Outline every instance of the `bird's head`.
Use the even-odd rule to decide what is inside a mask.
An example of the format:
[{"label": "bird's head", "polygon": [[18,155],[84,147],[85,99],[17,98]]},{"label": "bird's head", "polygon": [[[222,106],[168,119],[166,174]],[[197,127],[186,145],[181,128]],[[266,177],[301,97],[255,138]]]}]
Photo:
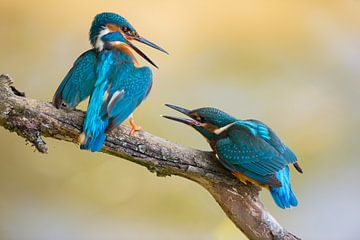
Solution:
[{"label": "bird's head", "polygon": [[206,107],[190,110],[177,106],[169,104],[165,104],[166,106],[184,114],[190,118],[184,118],[168,116],[162,116],[168,119],[183,123],[190,126],[194,128],[207,138],[211,140],[212,138],[221,133],[224,128],[232,124],[237,121],[237,119],[226,113],[218,109],[210,107]]},{"label": "bird's head", "polygon": [[90,41],[94,48],[100,51],[110,47],[117,47],[120,45],[124,47],[128,47],[132,49],[154,66],[157,67],[143,52],[134,45],[132,43],[134,40],[140,42],[158,50],[168,54],[164,49],[151,42],[144,38],[140,36],[133,26],[123,17],[117,14],[108,12],[104,12],[96,15],[92,23],[89,34]]}]

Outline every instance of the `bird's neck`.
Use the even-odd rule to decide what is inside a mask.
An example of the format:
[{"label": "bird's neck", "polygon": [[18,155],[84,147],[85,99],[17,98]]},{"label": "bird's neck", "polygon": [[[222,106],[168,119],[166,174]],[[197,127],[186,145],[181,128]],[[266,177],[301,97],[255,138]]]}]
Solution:
[{"label": "bird's neck", "polygon": [[140,66],[137,60],[134,55],[128,47],[122,44],[117,44],[119,45],[115,45],[114,47],[124,53],[130,57],[133,63],[136,67],[140,67]]},{"label": "bird's neck", "polygon": [[214,120],[213,124],[219,127],[224,127],[228,125],[237,121],[238,121],[238,119],[233,117],[229,115],[224,115],[226,116],[219,116]]},{"label": "bird's neck", "polygon": [[209,131],[205,128],[201,127],[194,127],[199,133],[209,141],[213,141],[211,140],[215,139],[216,135],[213,133]]}]

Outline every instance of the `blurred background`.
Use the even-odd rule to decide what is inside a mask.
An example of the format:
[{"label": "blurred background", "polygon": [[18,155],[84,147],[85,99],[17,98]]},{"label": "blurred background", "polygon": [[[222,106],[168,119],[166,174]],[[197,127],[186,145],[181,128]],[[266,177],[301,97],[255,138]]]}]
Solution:
[{"label": "blurred background", "polygon": [[[360,162],[359,129],[360,113],[358,105],[360,96],[360,0],[322,1],[282,1],[278,0],[228,1],[171,1],[55,0],[0,0],[0,72],[10,74],[15,80],[16,86],[30,97],[50,101],[57,87],[78,56],[90,47],[88,40],[88,30],[94,16],[101,11],[113,11],[126,17],[142,35],[171,52],[168,56],[142,45],[137,45],[161,67],[154,70],[154,84],[150,96],[135,113],[136,120],[145,130],[178,143],[200,149],[209,150],[207,143],[190,128],[162,119],[158,115],[174,113],[163,106],[166,102],[188,107],[215,106],[241,118],[257,118],[269,124],[296,153],[304,170],[303,176],[292,171],[293,188],[300,202],[298,207],[288,210],[282,210],[276,207],[267,191],[260,193],[265,205],[283,226],[304,239],[359,239],[360,229],[358,200],[360,196],[359,179]],[[0,239],[30,240],[55,239],[106,239],[202,240],[246,239],[230,221],[207,192],[195,183],[176,177],[158,178],[144,168],[124,160],[107,155],[82,151],[74,144],[47,139],[49,154],[45,155],[38,153],[21,138],[0,128]]]}]

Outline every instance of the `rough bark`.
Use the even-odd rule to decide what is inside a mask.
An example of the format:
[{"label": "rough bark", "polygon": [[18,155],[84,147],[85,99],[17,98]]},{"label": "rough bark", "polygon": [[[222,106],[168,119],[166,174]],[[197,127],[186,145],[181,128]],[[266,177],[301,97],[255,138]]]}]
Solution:
[{"label": "rough bark", "polygon": [[[120,126],[109,134],[102,152],[120,157],[144,166],[159,176],[177,175],[195,181],[209,191],[227,215],[242,232],[250,239],[299,239],[285,229],[273,218],[260,201],[258,195],[260,189],[251,184],[245,185],[238,181],[218,163],[212,153],[187,148],[142,131],[134,136],[128,136],[129,128],[125,126]],[[81,132],[84,112],[77,110],[68,112],[54,107],[50,103],[25,97],[23,93],[13,88],[11,79],[5,75],[0,75],[0,125],[12,132],[16,132],[20,136],[31,142],[40,153],[47,153],[47,146],[42,137],[49,137],[70,142],[77,143],[78,136]]]}]

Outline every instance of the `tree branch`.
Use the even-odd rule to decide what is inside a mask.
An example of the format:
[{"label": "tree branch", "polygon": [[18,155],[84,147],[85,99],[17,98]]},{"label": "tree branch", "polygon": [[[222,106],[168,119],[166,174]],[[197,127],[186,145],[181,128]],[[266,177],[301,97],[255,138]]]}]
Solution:
[{"label": "tree branch", "polygon": [[[245,185],[237,180],[218,163],[212,153],[192,149],[181,146],[145,132],[141,132],[135,136],[128,136],[129,128],[125,126],[120,126],[109,134],[102,152],[120,157],[144,166],[159,176],[177,175],[189,179],[198,183],[210,192],[227,215],[242,232],[250,239],[299,239],[284,229],[265,209],[258,196],[259,189],[251,184]],[[39,152],[47,153],[47,146],[42,136],[76,143],[81,130],[84,117],[84,112],[77,110],[69,112],[57,109],[47,102],[26,98],[24,94],[13,87],[11,79],[5,75],[0,75],[0,125],[12,132],[16,132],[20,136],[32,143]]]}]

